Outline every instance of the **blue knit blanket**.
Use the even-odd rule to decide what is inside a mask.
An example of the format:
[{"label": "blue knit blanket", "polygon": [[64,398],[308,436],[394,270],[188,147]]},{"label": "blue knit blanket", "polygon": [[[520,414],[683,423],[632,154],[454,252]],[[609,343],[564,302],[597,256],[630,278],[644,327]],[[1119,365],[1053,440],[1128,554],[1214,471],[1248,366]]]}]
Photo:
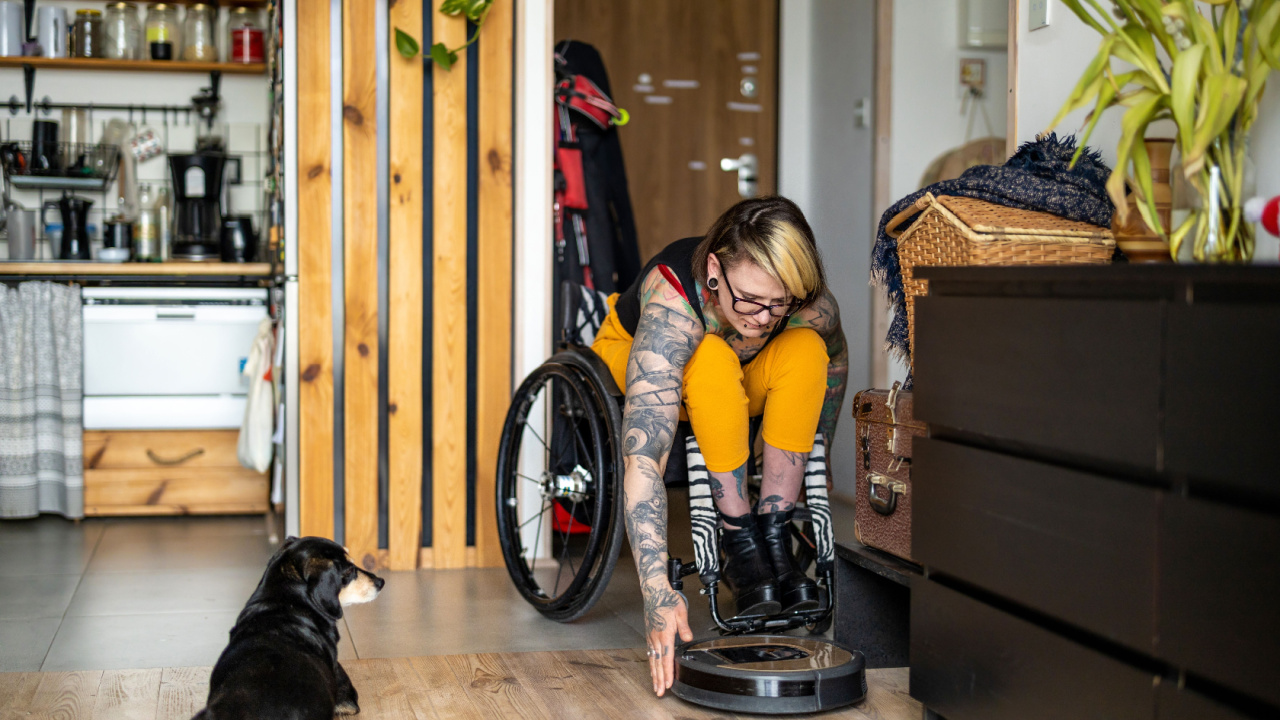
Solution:
[{"label": "blue knit blanket", "polygon": [[1055,133],[1024,144],[1003,166],[974,166],[957,178],[937,183],[901,199],[882,214],[872,258],[872,283],[886,292],[894,314],[886,340],[886,349],[909,366],[910,356],[906,302],[896,239],[887,235],[890,230],[907,229],[921,214],[913,214],[895,228],[886,227],[889,222],[927,192],[937,196],[960,196],[974,198],[1018,209],[1047,212],[1061,217],[1109,228],[1114,207],[1104,187],[1111,171],[1096,151],[1086,148],[1073,168],[1070,163],[1077,147],[1075,137],[1059,139]]}]

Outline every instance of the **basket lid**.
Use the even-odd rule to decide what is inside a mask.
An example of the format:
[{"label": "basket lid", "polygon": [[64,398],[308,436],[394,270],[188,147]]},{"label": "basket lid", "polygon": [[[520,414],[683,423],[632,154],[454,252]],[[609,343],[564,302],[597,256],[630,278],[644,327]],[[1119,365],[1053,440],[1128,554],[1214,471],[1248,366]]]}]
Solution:
[{"label": "basket lid", "polygon": [[962,222],[975,232],[986,234],[1056,236],[1076,238],[1107,239],[1112,237],[1110,230],[1087,223],[1071,220],[1043,212],[1011,208],[978,199],[958,196],[938,196],[935,201],[949,210]]}]

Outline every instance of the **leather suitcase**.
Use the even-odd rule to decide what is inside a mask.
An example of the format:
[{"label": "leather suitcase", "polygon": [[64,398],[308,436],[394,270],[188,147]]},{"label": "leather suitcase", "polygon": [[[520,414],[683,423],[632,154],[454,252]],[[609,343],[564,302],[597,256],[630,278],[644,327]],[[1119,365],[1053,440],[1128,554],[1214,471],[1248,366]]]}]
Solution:
[{"label": "leather suitcase", "polygon": [[853,409],[857,447],[856,476],[855,535],[859,542],[911,561],[911,493],[910,474],[913,438],[927,435],[926,425],[913,420],[912,393],[900,389],[901,383],[895,382],[891,390],[865,390],[855,395]]}]

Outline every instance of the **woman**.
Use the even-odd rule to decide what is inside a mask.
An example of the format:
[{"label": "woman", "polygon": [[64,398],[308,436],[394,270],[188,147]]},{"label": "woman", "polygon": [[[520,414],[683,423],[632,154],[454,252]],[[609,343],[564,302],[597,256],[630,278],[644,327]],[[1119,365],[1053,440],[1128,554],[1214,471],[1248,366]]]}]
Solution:
[{"label": "woman", "polygon": [[[783,197],[744,199],[723,214],[703,238],[680,239],[657,254],[627,291],[610,298],[611,311],[592,346],[627,393],[623,419],[624,495],[627,530],[641,582],[654,691],[660,696],[672,684],[674,635],[691,640],[684,597],[672,590],[667,577],[667,505],[663,475],[678,420],[688,418],[703,453],[723,525],[724,577],[734,592],[738,616],[757,616],[816,607],[819,598],[814,582],[797,569],[787,547],[786,528],[801,487],[805,465],[817,430],[831,438],[845,389],[847,351],[835,300],[826,290],[823,270],[812,232],[798,207]],[[753,514],[745,487],[749,417],[763,415],[764,460],[760,503]]]}]

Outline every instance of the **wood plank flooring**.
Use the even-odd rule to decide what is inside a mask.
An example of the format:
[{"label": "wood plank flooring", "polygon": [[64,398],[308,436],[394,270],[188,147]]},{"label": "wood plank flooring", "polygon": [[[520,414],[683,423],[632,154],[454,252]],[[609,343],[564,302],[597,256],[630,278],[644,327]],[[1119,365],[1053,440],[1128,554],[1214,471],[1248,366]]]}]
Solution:
[{"label": "wood plank flooring", "polygon": [[[672,696],[657,699],[651,692],[646,659],[639,650],[626,649],[461,655],[348,661],[343,663],[360,694],[360,720],[411,720],[487,718],[639,718],[658,720],[685,720],[743,718],[691,705]],[[169,668],[144,670],[0,674],[0,720],[24,718],[163,720],[187,720],[205,704],[210,668]],[[907,695],[907,668],[868,671],[869,695],[863,702],[821,716],[854,720],[915,720],[921,716],[921,706]]]}]

